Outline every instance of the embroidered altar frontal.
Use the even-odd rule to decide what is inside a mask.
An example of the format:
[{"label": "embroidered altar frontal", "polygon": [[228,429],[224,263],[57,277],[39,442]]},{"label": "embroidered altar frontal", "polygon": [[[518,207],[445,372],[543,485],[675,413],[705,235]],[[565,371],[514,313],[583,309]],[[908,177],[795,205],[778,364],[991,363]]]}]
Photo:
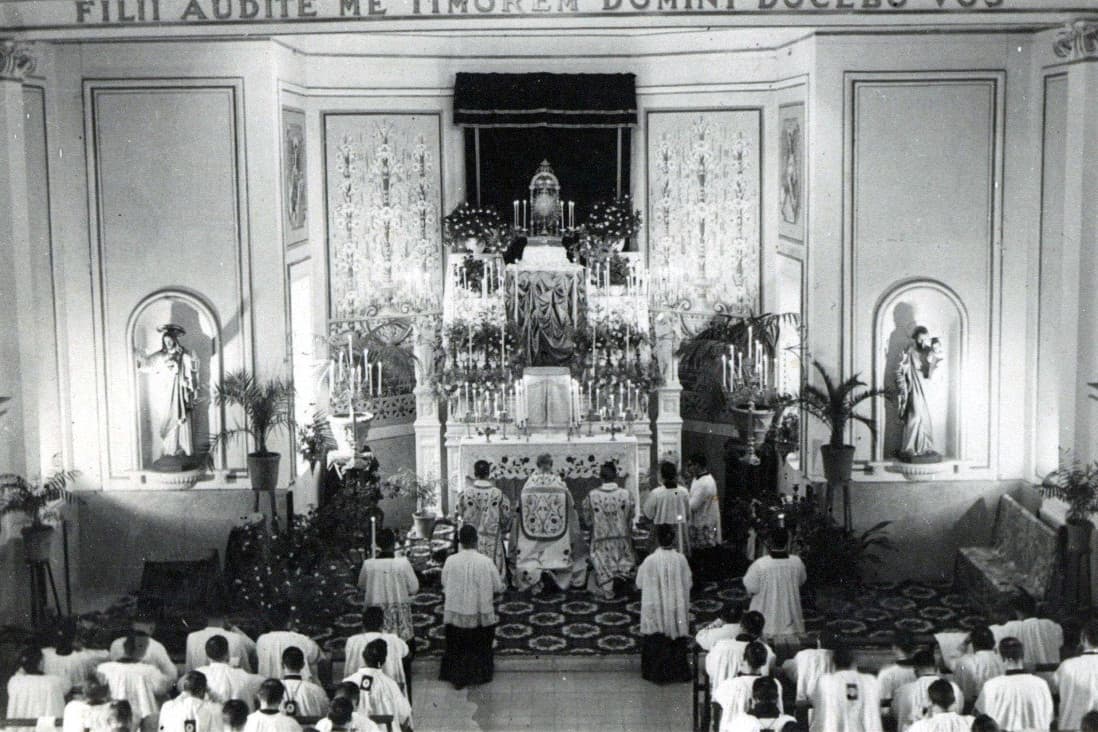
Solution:
[{"label": "embroidered altar frontal", "polygon": [[[465,485],[465,478],[473,476],[473,465],[478,460],[487,460],[492,466],[490,477],[513,502],[517,498],[524,482],[535,470],[538,455],[549,453],[553,458],[555,471],[564,478],[578,506],[590,490],[600,484],[599,473],[602,464],[610,460],[617,465],[620,482],[632,493],[639,508],[638,477],[640,462],[638,439],[634,436],[618,434],[612,441],[609,435],[581,436],[568,440],[565,435],[551,434],[532,435],[528,441],[524,438],[513,438],[503,442],[497,438],[488,442],[481,436],[463,437],[458,448],[458,465],[460,472],[450,484],[455,487]],[[450,505],[454,505],[455,496],[451,496]]]}]

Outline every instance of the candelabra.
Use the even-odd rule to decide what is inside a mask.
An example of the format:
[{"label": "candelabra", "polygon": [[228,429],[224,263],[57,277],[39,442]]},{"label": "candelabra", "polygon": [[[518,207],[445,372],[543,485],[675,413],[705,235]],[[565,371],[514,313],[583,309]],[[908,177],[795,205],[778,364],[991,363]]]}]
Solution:
[{"label": "candelabra", "polygon": [[490,425],[492,424],[487,424],[482,428],[478,428],[477,433],[479,435],[484,435],[486,443],[490,443],[491,439],[491,435],[495,434],[500,431]]},{"label": "candelabra", "polygon": [[500,441],[507,441],[507,424],[512,423],[515,421],[507,411],[501,411],[497,417],[497,421],[500,425],[501,433]]},{"label": "candelabra", "polygon": [[625,425],[619,424],[611,417],[608,423],[601,426],[601,431],[610,433],[610,441],[616,441],[616,434],[625,430]]}]

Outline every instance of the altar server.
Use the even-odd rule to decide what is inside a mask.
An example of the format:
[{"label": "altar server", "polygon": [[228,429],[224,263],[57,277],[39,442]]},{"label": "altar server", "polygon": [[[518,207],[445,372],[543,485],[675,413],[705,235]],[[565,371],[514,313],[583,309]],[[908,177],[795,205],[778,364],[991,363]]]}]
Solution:
[{"label": "altar server", "polygon": [[159,720],[159,732],[222,732],[223,727],[221,706],[206,699],[207,686],[205,675],[196,671],[191,671],[184,674],[179,683],[180,693],[175,699],[165,702],[160,711]]},{"label": "altar server", "polygon": [[57,676],[65,679],[70,689],[79,689],[99,664],[109,660],[108,651],[77,648],[77,626],[74,618],[65,618],[60,620],[52,635],[52,645],[42,649],[43,659],[43,672],[47,675]]},{"label": "altar server", "polygon": [[292,646],[283,651],[282,662],[283,674],[282,679],[286,692],[283,704],[284,711],[290,716],[301,717],[319,717],[325,713],[329,704],[328,696],[323,687],[303,677],[302,672],[305,665],[304,656],[301,649]]},{"label": "altar server", "polygon": [[467,523],[459,531],[460,550],[446,559],[441,575],[444,597],[445,649],[440,668],[440,679],[451,682],[458,690],[467,685],[485,684],[492,680],[494,670],[493,645],[498,618],[494,605],[494,595],[503,592],[505,586],[491,559],[477,551],[478,536],[475,528]]},{"label": "altar server", "polygon": [[687,658],[689,631],[689,608],[692,577],[687,559],[674,548],[677,533],[675,525],[660,524],[655,527],[659,547],[642,562],[637,574],[636,584],[641,591],[642,676],[647,680],[657,682],[689,681],[692,677]]},{"label": "altar server", "polygon": [[[178,677],[178,670],[162,643],[154,638],[156,626],[155,621],[146,616],[140,616],[132,622],[130,634],[146,638],[145,649],[142,657],[137,660],[154,666],[168,679],[169,683],[174,683]],[[123,636],[114,640],[110,647],[110,660],[116,661],[121,659],[124,655],[124,644],[128,636]]]},{"label": "altar server", "polygon": [[[916,678],[896,689],[892,701],[892,715],[896,720],[898,732],[906,732],[911,725],[923,718],[929,713],[931,702],[929,691],[930,685],[939,680],[934,655],[930,650],[922,649],[914,654],[913,661]],[[963,694],[959,686],[950,682],[954,701],[946,710],[959,714],[963,711]]]},{"label": "altar server", "polygon": [[1090,710],[1098,709],[1098,620],[1091,619],[1085,626],[1081,635],[1081,639],[1083,650],[1081,655],[1063,661],[1055,673],[1054,682],[1059,692],[1059,730],[1080,730],[1083,718]]},{"label": "altar server", "polygon": [[387,675],[398,683],[402,689],[406,689],[406,672],[404,660],[410,655],[410,648],[399,636],[382,631],[384,620],[384,614],[380,607],[371,606],[364,609],[362,617],[363,632],[349,637],[345,643],[344,654],[344,674],[348,675],[365,666],[363,653],[368,643],[379,638],[383,639],[387,645],[387,657],[383,669]]},{"label": "altar server", "polygon": [[228,642],[230,664],[237,666],[248,672],[252,672],[255,667],[252,660],[256,653],[256,643],[241,630],[233,626],[227,626],[224,616],[220,614],[214,614],[208,618],[206,627],[189,633],[186,640],[186,651],[185,670],[194,670],[210,662],[205,653],[206,642],[215,635],[224,636]]},{"label": "altar server", "polygon": [[955,710],[964,702],[961,698],[956,696],[957,686],[943,679],[936,679],[928,686],[927,693],[930,707],[927,713],[923,718],[916,721],[909,727],[908,732],[970,732],[973,728],[974,719],[970,716],[963,716]]},{"label": "altar server", "polygon": [[544,587],[543,583],[546,577],[562,591],[575,584],[582,586],[585,566],[576,566],[573,543],[579,533],[578,515],[570,492],[562,478],[553,472],[553,458],[546,453],[537,457],[537,470],[527,479],[520,494],[518,515],[514,530],[515,538],[511,545],[516,547],[515,588],[522,591],[534,588],[536,592]]},{"label": "altar server", "polygon": [[901,686],[916,679],[917,675],[914,667],[913,658],[918,648],[911,633],[901,630],[896,632],[892,646],[894,661],[879,670],[877,676],[881,701],[891,701],[894,691]]},{"label": "altar server", "polygon": [[[315,675],[319,675],[319,667],[324,655],[318,644],[307,636],[293,630],[295,620],[289,603],[278,603],[269,611],[269,619],[274,630],[260,636],[256,641],[257,671],[262,678],[276,678],[280,675],[282,655],[286,648],[293,646],[301,649],[305,656],[306,666],[302,673],[305,678],[311,678]],[[229,660],[226,654],[225,663]]]},{"label": "altar server", "polygon": [[793,658],[784,662],[782,666],[783,673],[796,684],[796,702],[801,703],[811,700],[814,694],[819,678],[834,671],[833,658],[833,652],[829,646],[833,645],[833,639],[825,644],[821,642],[821,647],[804,649],[797,652]]},{"label": "altar server", "polygon": [[1013,597],[1009,607],[1015,618],[1005,623],[990,626],[997,643],[1008,636],[1020,640],[1025,650],[1025,665],[1030,668],[1040,665],[1058,664],[1061,659],[1060,655],[1064,640],[1062,627],[1054,621],[1037,615],[1038,609],[1036,601],[1025,592]]},{"label": "altar server", "polygon": [[642,508],[643,515],[656,524],[664,524],[672,526],[675,531],[675,548],[685,556],[689,556],[691,549],[689,531],[691,516],[688,490],[678,484],[678,470],[674,463],[664,461],[660,465],[660,484],[645,497]]},{"label": "altar server", "polygon": [[635,503],[631,493],[616,482],[618,474],[616,465],[612,462],[605,462],[600,469],[601,485],[589,493],[583,501],[580,516],[581,522],[591,533],[589,561],[591,565],[587,586],[589,591],[606,599],[614,598],[615,582],[629,581],[635,575],[636,567],[632,533],[635,510]]},{"label": "altar server", "polygon": [[378,639],[367,645],[365,652],[366,667],[360,669],[343,681],[356,684],[360,690],[358,705],[359,711],[369,715],[392,715],[397,725],[405,732],[412,729],[411,707],[407,699],[396,683],[382,671],[387,652],[387,646],[383,640]]},{"label": "altar server", "polygon": [[697,632],[695,640],[699,647],[708,652],[720,640],[733,640],[741,633],[740,620],[742,613],[742,607],[737,604],[723,605],[720,616]]},{"label": "altar server", "polygon": [[800,589],[807,579],[805,566],[799,557],[789,554],[790,534],[785,528],[777,528],[770,534],[768,555],[755,560],[748,569],[743,578],[744,589],[752,596],[750,608],[761,612],[766,619],[764,634],[769,637],[804,633],[804,624]]},{"label": "altar server", "polygon": [[108,686],[93,675],[82,681],[80,685],[83,691],[81,698],[74,699],[65,705],[63,716],[62,732],[102,732],[106,727],[109,714],[109,704],[110,698]]},{"label": "altar server", "polygon": [[247,704],[240,700],[233,699],[226,702],[221,706],[223,728],[225,732],[242,732],[247,722],[250,712]]},{"label": "altar server", "polygon": [[110,661],[99,665],[96,672],[109,686],[112,699],[128,701],[138,723],[159,711],[159,700],[166,696],[173,680],[166,676],[155,666],[142,660],[149,657],[148,648],[151,639],[147,636],[131,633],[123,641],[123,656],[117,661]]},{"label": "altar server", "polygon": [[765,678],[774,685],[778,712],[784,712],[781,694],[781,685],[778,680],[767,675],[770,650],[759,640],[746,645],[739,674],[723,680],[717,685],[712,694],[712,701],[721,707],[721,718],[728,718],[741,713],[747,713],[753,697],[753,686],[758,679]]},{"label": "altar server", "polygon": [[136,728],[140,728],[142,720],[137,720],[135,725],[134,712],[132,705],[127,700],[116,700],[109,703],[108,708],[107,723],[106,730],[109,732],[132,732]]},{"label": "altar server", "polygon": [[[358,705],[361,693],[358,683],[345,681],[337,684],[333,693],[333,703],[340,699],[350,703],[352,711],[350,724],[346,728],[348,732],[355,730],[359,732],[366,730],[371,731],[374,724],[367,715],[358,709]],[[323,720],[318,725],[318,732],[327,732],[320,728]]]},{"label": "altar server", "polygon": [[721,520],[719,498],[716,482],[709,470],[707,458],[704,453],[699,452],[692,454],[686,463],[692,477],[689,493],[689,504],[691,515],[690,532],[692,551],[717,546],[722,542]]},{"label": "altar server", "polygon": [[209,660],[208,664],[196,669],[203,674],[210,699],[219,705],[234,699],[242,701],[251,709],[255,709],[255,696],[263,681],[263,677],[249,673],[230,664],[228,640],[224,635],[214,635],[207,640],[204,654]]},{"label": "altar server", "polygon": [[276,679],[268,678],[260,686],[258,696],[260,703],[260,708],[249,715],[243,732],[303,732],[300,724],[294,719],[283,711],[282,706],[285,696],[285,688],[282,682]]},{"label": "altar server", "polygon": [[781,732],[787,724],[796,723],[794,718],[782,712],[780,700],[780,687],[774,679],[759,677],[752,684],[752,698],[750,712],[745,711],[726,716],[719,707],[715,710],[720,732]]},{"label": "altar server", "polygon": [[378,534],[378,556],[365,559],[358,580],[358,586],[364,590],[364,606],[379,606],[385,614],[384,631],[395,634],[411,645],[414,635],[411,606],[411,599],[419,590],[419,581],[409,560],[405,557],[395,557],[395,535],[391,529],[382,529]]},{"label": "altar server", "polygon": [[1014,732],[1025,730],[1049,731],[1053,718],[1053,700],[1047,682],[1035,675],[1028,673],[1024,670],[1024,648],[1022,642],[1012,636],[1000,640],[999,653],[1005,665],[1005,675],[990,679],[985,683],[975,705],[975,710],[993,717],[1002,729]]},{"label": "altar server", "polygon": [[42,651],[37,646],[28,646],[21,651],[19,658],[19,672],[9,678],[7,685],[7,719],[20,718],[61,717],[65,710],[65,696],[69,689],[67,681],[59,676],[48,675],[43,673]]},{"label": "altar server", "polygon": [[458,500],[458,513],[464,524],[476,528],[478,536],[478,551],[489,558],[495,565],[501,577],[505,577],[506,563],[505,539],[511,528],[512,518],[511,502],[489,478],[491,465],[487,460],[477,460],[474,465],[474,483],[463,490]]},{"label": "altar server", "polygon": [[967,705],[973,704],[988,679],[1004,675],[1005,669],[1002,659],[995,650],[995,639],[989,627],[984,624],[973,628],[969,634],[968,643],[969,652],[954,661],[953,667],[955,681],[963,692]]},{"label": "altar server", "polygon": [[767,654],[762,675],[770,675],[777,660],[773,650],[761,640],[765,619],[761,614],[755,611],[750,611],[743,616],[740,623],[741,632],[736,638],[719,640],[706,655],[705,666],[711,689],[715,689],[721,682],[740,673],[746,650],[751,643],[759,642],[765,649]]},{"label": "altar server", "polygon": [[320,719],[315,726],[317,732],[381,732],[376,724],[367,717],[355,711],[354,703],[349,699],[342,697],[337,697],[332,700],[327,714],[324,718]]},{"label": "altar server", "polygon": [[832,651],[832,662],[836,670],[819,678],[813,694],[813,716],[811,722],[811,732],[882,732],[878,684],[875,676],[859,673],[850,649],[845,644],[836,643]]}]

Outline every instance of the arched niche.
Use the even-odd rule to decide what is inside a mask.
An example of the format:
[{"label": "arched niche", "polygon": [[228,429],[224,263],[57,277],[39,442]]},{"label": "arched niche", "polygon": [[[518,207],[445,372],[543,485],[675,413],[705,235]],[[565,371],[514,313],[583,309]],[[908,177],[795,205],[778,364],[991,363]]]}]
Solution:
[{"label": "arched niche", "polygon": [[[904,353],[911,342],[911,333],[918,324],[927,327],[931,336],[940,338],[944,350],[945,360],[932,377],[927,387],[927,400],[932,419],[935,448],[946,460],[963,460],[962,420],[963,367],[968,347],[969,326],[967,312],[961,300],[954,291],[942,283],[932,280],[916,279],[903,281],[893,286],[879,301],[874,314],[874,359],[873,372],[878,386],[894,389],[896,384],[896,370]],[[897,405],[894,400],[878,400],[874,410],[877,433],[875,460],[891,460],[901,445],[903,425],[899,420]]]},{"label": "arched niche", "polygon": [[192,413],[194,449],[197,453],[209,440],[209,436],[222,428],[223,416],[212,400],[211,385],[220,382],[223,372],[220,323],[212,306],[201,296],[185,290],[161,290],[147,296],[132,310],[127,327],[127,342],[131,354],[129,379],[134,409],[134,470],[148,470],[161,454],[160,428],[168,409],[163,380],[168,376],[138,368],[138,357],[160,350],[162,342],[161,326],[170,323],[180,326],[187,332],[179,337],[179,343],[194,357],[197,374],[197,399]]}]

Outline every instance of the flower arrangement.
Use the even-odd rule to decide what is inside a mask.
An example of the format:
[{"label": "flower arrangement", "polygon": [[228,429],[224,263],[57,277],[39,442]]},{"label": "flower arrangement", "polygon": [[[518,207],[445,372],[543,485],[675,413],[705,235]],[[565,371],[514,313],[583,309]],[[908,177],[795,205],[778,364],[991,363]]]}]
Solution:
[{"label": "flower arrangement", "polygon": [[298,451],[302,457],[309,465],[313,470],[319,462],[323,460],[326,453],[336,449],[337,445],[326,413],[322,411],[316,411],[309,422],[298,427],[297,432]]},{"label": "flower arrangement", "polygon": [[600,238],[590,235],[586,230],[581,229],[575,243],[574,250],[574,257],[589,267],[607,265],[609,273],[609,285],[623,285],[627,283],[630,272],[630,266],[628,260],[622,256],[609,239]]},{"label": "flower arrangement", "polygon": [[492,208],[475,208],[466,202],[461,204],[444,218],[444,241],[452,249],[458,251],[466,251],[469,240],[475,240],[484,251],[492,252],[500,251],[504,243],[503,232],[506,228],[499,214]]},{"label": "flower arrangement", "polygon": [[0,474],[0,516],[12,513],[22,513],[30,518],[32,526],[43,526],[48,522],[59,519],[58,505],[63,501],[71,501],[73,497],[69,486],[79,474],[75,471],[59,469],[41,481],[29,481],[21,476],[13,474]]},{"label": "flower arrangement", "polygon": [[632,200],[629,194],[618,198],[609,198],[596,202],[592,207],[584,226],[588,235],[596,239],[610,241],[626,239],[634,235],[638,232],[642,222],[641,212],[634,209]]},{"label": "flower arrangement", "polygon": [[1062,460],[1063,464],[1044,479],[1041,486],[1042,493],[1047,497],[1064,501],[1068,505],[1067,522],[1075,524],[1082,524],[1089,521],[1091,515],[1098,510],[1098,462],[1084,463],[1077,458]]},{"label": "flower arrangement", "polygon": [[381,491],[384,498],[416,498],[416,513],[423,514],[429,506],[433,505],[436,500],[440,490],[444,488],[446,481],[442,479],[421,478],[413,469],[403,468],[382,481]]}]

